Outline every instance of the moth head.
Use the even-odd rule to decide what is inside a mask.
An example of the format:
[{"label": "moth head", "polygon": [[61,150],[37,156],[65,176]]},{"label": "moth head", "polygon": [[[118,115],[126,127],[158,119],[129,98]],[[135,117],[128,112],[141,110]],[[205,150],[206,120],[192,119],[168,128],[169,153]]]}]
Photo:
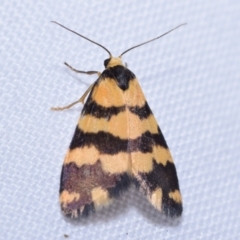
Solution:
[{"label": "moth head", "polygon": [[122,61],[121,58],[122,57],[112,57],[111,55],[111,57],[105,60],[104,59],[104,64],[105,68],[108,68],[113,67],[119,65],[125,66]]}]

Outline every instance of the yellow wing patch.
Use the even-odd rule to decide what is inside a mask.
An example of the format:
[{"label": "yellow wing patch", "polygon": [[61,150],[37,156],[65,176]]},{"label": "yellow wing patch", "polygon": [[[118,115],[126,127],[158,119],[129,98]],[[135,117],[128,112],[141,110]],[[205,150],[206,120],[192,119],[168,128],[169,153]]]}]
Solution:
[{"label": "yellow wing patch", "polygon": [[172,162],[173,164],[173,160],[170,152],[169,149],[164,148],[160,146],[155,146],[153,149],[153,158],[157,161],[155,162],[160,163],[164,165],[165,167],[167,163],[168,162]]},{"label": "yellow wing patch", "polygon": [[150,196],[149,200],[155,208],[159,210],[160,212],[162,209],[162,199],[163,195],[162,190],[161,188],[158,188],[150,194]]},{"label": "yellow wing patch", "polygon": [[124,100],[126,105],[131,106],[137,106],[142,107],[145,103],[146,102],[145,97],[139,84],[136,78],[133,80],[129,82],[129,87],[124,93]]},{"label": "yellow wing patch", "polygon": [[84,165],[93,165],[99,160],[100,160],[103,170],[107,173],[117,174],[126,172],[131,173],[131,164],[130,157],[129,153],[124,152],[120,152],[116,154],[112,155],[108,154],[100,154],[96,147],[92,146],[88,147],[89,146],[86,146],[82,148],[76,148],[72,150],[68,150],[68,152],[65,158],[64,163],[64,164],[75,163],[79,168]]},{"label": "yellow wing patch", "polygon": [[89,164],[91,165],[95,164],[99,157],[99,151],[93,146],[85,146],[81,148],[76,148],[68,151],[64,160],[64,164],[67,164],[73,162],[75,163],[80,167],[85,164]]},{"label": "yellow wing patch", "polygon": [[116,87],[116,81],[113,79],[109,78],[105,78],[105,79],[100,81],[98,85],[93,89],[92,97],[95,101],[98,104],[104,107],[111,107],[113,106],[118,107],[123,105],[123,103],[122,92],[118,89]]},{"label": "yellow wing patch", "polygon": [[65,190],[61,193],[60,198],[60,202],[64,204],[65,207],[68,203],[75,201],[78,201],[80,198],[80,194],[75,192],[71,193],[69,193],[69,192]]},{"label": "yellow wing patch", "polygon": [[117,137],[124,139],[134,139],[141,136],[144,132],[148,131],[153,134],[158,134],[158,127],[156,123],[155,119],[153,115],[151,115],[146,119],[141,120],[138,116],[134,114],[127,109],[125,111],[121,112],[117,115],[112,116],[110,120],[103,118],[99,118],[89,115],[85,115],[79,120],[78,127],[85,132],[92,133],[97,133],[101,131],[107,132]]},{"label": "yellow wing patch", "polygon": [[107,205],[111,203],[111,199],[109,199],[108,193],[109,192],[100,187],[96,187],[98,188],[94,188],[91,192],[92,200],[94,204],[94,206],[96,209],[100,208],[105,205]]},{"label": "yellow wing patch", "polygon": [[174,191],[169,193],[169,197],[175,201],[175,202],[180,203],[182,202],[182,198],[180,192],[177,190]]},{"label": "yellow wing patch", "polygon": [[86,115],[82,117],[79,121],[78,126],[81,129],[85,132],[92,133],[97,133],[101,131],[107,132],[113,134],[111,135],[117,136],[121,138],[127,138],[128,135],[127,130],[127,115],[125,111],[124,112],[120,112],[117,116],[113,115],[109,121],[107,119],[103,118],[98,118],[90,115]]}]

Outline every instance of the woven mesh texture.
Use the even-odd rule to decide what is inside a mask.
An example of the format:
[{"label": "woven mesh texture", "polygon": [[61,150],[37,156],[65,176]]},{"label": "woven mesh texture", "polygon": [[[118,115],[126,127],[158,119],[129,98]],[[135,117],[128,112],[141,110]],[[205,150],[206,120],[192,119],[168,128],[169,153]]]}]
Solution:
[{"label": "woven mesh texture", "polygon": [[[240,239],[240,105],[240,23],[239,18],[240,2],[236,0],[190,1],[141,1],[137,0],[127,1],[56,1],[52,0],[32,1],[2,0],[0,8],[1,39],[0,44],[0,97],[0,202],[0,239],[18,240],[25,239],[64,239],[64,234],[69,235],[69,239],[226,239]],[[58,201],[59,180],[62,163],[82,108],[81,104],[62,112],[53,112],[48,109],[52,106],[62,106],[77,100],[97,77],[74,74],[63,65],[64,61],[81,70],[103,70],[103,62],[108,56],[102,49],[78,37],[51,23],[51,19],[57,21],[106,46],[115,56],[132,46],[157,36],[184,22],[189,24],[159,40],[127,53],[123,58],[138,78],[148,101],[158,121],[170,148],[176,164],[184,205],[184,211],[182,217],[176,220],[167,219],[153,209],[144,197],[133,188],[117,200],[112,205],[81,221],[72,221],[62,216]]]}]

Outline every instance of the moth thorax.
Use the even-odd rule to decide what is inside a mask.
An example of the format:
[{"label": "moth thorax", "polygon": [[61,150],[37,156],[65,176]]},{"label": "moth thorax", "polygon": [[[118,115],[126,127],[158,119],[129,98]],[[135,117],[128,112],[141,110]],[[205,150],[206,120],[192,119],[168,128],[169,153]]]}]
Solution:
[{"label": "moth thorax", "polygon": [[104,65],[106,69],[107,68],[113,67],[119,65],[120,65],[124,66],[120,57],[111,57],[109,58],[104,61]]}]

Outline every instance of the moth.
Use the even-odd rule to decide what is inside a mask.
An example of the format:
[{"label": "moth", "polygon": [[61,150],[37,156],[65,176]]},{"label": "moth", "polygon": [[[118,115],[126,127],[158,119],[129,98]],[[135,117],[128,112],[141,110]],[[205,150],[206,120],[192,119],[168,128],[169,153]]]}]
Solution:
[{"label": "moth", "polygon": [[98,78],[88,89],[79,100],[65,107],[52,108],[52,110],[60,110],[67,109],[80,102],[84,103],[86,96],[87,100],[84,105],[70,145],[63,164],[60,183],[60,202],[63,213],[74,218],[81,216],[87,216],[90,212],[109,204],[122,193],[127,190],[133,182],[156,209],[171,217],[181,216],[182,210],[182,200],[175,166],[168,146],[144,95],[136,77],[122,61],[122,56],[130,50],[160,38],[185,24],[180,25],[165,33],[153,39],[130,48],[122,53],[119,57],[113,57],[109,50],[103,46],[80,34],[54,21],[54,23],[99,46],[109,53],[109,57],[104,62],[105,70],[101,73],[97,71],[83,71],[77,70],[65,63],[70,69],[76,72],[90,75],[97,74]]}]

